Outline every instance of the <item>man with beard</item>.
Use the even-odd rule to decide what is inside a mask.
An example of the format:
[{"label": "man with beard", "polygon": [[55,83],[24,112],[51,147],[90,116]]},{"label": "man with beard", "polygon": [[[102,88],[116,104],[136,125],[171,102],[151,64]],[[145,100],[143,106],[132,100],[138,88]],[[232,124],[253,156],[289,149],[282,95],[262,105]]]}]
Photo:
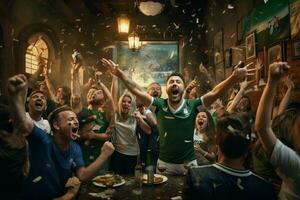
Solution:
[{"label": "man with beard", "polygon": [[152,105],[156,107],[156,113],[160,140],[158,165],[163,165],[167,167],[165,173],[172,174],[183,174],[187,171],[184,167],[184,163],[198,165],[195,156],[193,142],[193,136],[195,123],[195,119],[197,114],[197,107],[200,105],[209,106],[223,94],[227,90],[238,81],[244,78],[247,73],[247,66],[240,68],[235,68],[234,73],[225,80],[217,85],[214,89],[200,98],[189,100],[183,99],[184,88],[185,90],[182,74],[174,73],[169,76],[166,81],[166,91],[169,99],[154,98],[145,92],[141,91],[138,87],[136,83],[127,77],[124,72],[119,69],[117,64],[110,60],[103,59],[102,62],[111,72],[113,74],[119,78],[125,85],[140,101],[143,105],[148,106]]},{"label": "man with beard", "polygon": [[[94,81],[96,84],[92,86],[87,93],[86,100],[88,104],[87,109],[86,107],[82,108],[81,92],[79,78],[79,70],[81,66],[80,62],[73,65],[72,74],[71,84],[72,92],[72,109],[77,113],[79,117],[92,115],[94,118],[92,121],[93,129],[86,135],[82,139],[80,143],[85,163],[87,165],[93,162],[97,158],[104,143],[110,139],[110,134],[111,128],[108,128],[110,124],[111,118],[110,114],[114,112],[107,112],[104,108],[107,99],[108,103],[109,110],[113,111],[114,110],[112,97],[108,89],[102,82],[100,78],[102,73],[99,71],[95,72],[95,76]],[[105,163],[99,173],[104,173],[108,168],[108,163]]]},{"label": "man with beard", "polygon": [[[49,122],[53,131],[53,137],[50,136],[41,129],[36,126],[32,121],[26,117],[25,108],[24,104],[28,86],[27,78],[23,75],[16,75],[8,79],[7,87],[8,95],[11,100],[10,107],[12,115],[12,119],[15,129],[24,135],[28,140],[30,168],[28,177],[24,180],[22,196],[22,199],[28,199],[32,200],[39,199],[53,199],[59,197],[62,199],[72,199],[78,190],[81,181],[88,181],[92,179],[107,159],[113,153],[114,149],[112,144],[108,142],[104,144],[98,157],[93,163],[85,168],[80,147],[74,141],[78,136],[78,122],[76,114],[69,108],[65,106],[55,109],[49,116]],[[72,173],[79,178],[74,177],[70,179]]]},{"label": "man with beard", "polygon": [[148,87],[147,91],[149,95],[153,96],[151,97],[156,97],[161,98],[162,93],[161,89],[161,85],[157,82],[153,82],[149,84]]},{"label": "man with beard", "polygon": [[34,91],[33,91],[28,98],[28,102],[27,107],[28,105],[28,111],[26,114],[26,116],[30,118],[34,123],[35,125],[41,129],[43,129],[46,133],[50,134],[51,129],[49,124],[48,120],[43,119],[42,116],[45,111],[47,107],[47,101],[45,96],[43,92],[38,90]]}]

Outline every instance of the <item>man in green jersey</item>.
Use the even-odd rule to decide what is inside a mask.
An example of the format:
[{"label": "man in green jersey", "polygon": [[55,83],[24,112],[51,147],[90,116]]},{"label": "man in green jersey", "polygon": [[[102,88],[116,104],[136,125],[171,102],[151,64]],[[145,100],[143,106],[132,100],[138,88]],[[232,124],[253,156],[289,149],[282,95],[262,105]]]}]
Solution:
[{"label": "man in green jersey", "polygon": [[193,138],[195,120],[197,113],[197,107],[200,105],[209,106],[216,100],[226,91],[237,82],[244,79],[247,73],[252,70],[247,70],[248,65],[242,68],[236,68],[232,74],[227,79],[220,83],[211,91],[197,99],[189,100],[183,98],[185,87],[184,81],[182,75],[178,73],[174,73],[169,76],[166,81],[166,92],[168,96],[168,99],[155,98],[141,90],[137,84],[125,75],[123,71],[119,69],[117,64],[110,60],[102,59],[102,63],[109,69],[111,73],[118,77],[125,85],[137,98],[143,105],[148,106],[152,105],[156,107],[157,125],[158,125],[160,141],[159,152],[158,169],[163,165],[166,169],[165,173],[170,174],[183,174],[186,172],[185,165],[197,165],[194,151]]}]

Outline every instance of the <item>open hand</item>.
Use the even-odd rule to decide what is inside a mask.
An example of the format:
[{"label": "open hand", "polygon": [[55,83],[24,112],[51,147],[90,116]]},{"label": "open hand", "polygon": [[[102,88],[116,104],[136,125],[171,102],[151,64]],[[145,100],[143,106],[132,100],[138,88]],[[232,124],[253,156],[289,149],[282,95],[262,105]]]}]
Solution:
[{"label": "open hand", "polygon": [[247,68],[253,64],[253,62],[250,63],[243,67],[238,67],[241,65],[241,61],[240,60],[239,65],[238,63],[234,69],[233,74],[233,75],[236,79],[240,80],[244,80],[247,76],[252,76],[256,74],[253,73],[249,73],[256,70],[257,69],[249,69]]},{"label": "open hand", "polygon": [[118,67],[118,64],[114,63],[112,60],[108,59],[108,60],[104,58],[102,58],[101,61],[104,66],[109,70],[111,74],[118,76],[120,73],[119,74],[120,70]]}]

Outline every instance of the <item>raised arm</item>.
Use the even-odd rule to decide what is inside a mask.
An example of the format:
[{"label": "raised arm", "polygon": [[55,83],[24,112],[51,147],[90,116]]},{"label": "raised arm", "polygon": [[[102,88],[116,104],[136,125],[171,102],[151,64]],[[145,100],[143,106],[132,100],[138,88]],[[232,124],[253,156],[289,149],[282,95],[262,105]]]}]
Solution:
[{"label": "raised arm", "polygon": [[43,74],[45,78],[45,82],[51,98],[53,101],[57,103],[58,101],[56,97],[56,92],[54,87],[49,77],[48,70],[48,69],[45,65]]},{"label": "raised arm", "polygon": [[[214,87],[213,90],[204,95],[203,96],[203,102],[205,106],[209,106],[216,100],[226,91],[231,87],[237,82],[244,79],[246,75],[254,75],[252,74],[247,74],[248,72],[253,71],[253,69],[247,70],[247,67],[251,65],[253,63],[251,63],[242,68],[236,67],[233,73],[226,79]],[[241,63],[241,62],[237,65],[239,66]]]},{"label": "raised arm", "polygon": [[255,127],[258,135],[262,143],[263,147],[269,156],[271,155],[277,139],[272,129],[271,124],[272,109],[274,98],[276,91],[276,87],[279,81],[282,76],[286,75],[287,71],[288,71],[289,67],[286,62],[275,62],[269,66],[269,78],[264,90],[258,106],[255,123]]},{"label": "raised arm", "polygon": [[112,75],[112,81],[111,88],[111,92],[113,103],[116,108],[118,107],[118,87],[119,89],[118,84],[118,77],[114,75]]},{"label": "raised arm", "polygon": [[7,93],[10,100],[9,103],[14,127],[17,129],[17,132],[21,133],[26,136],[30,134],[32,132],[33,126],[33,121],[26,117],[25,104],[27,93],[28,86],[28,82],[26,76],[22,74],[20,74],[9,78],[7,84]]},{"label": "raised arm", "polygon": [[189,96],[193,88],[197,87],[197,82],[195,79],[189,83],[186,88],[184,93],[184,97],[185,99],[189,99],[190,97]]},{"label": "raised arm", "polygon": [[123,82],[130,92],[134,94],[141,103],[147,107],[150,106],[150,105],[152,101],[152,97],[144,91],[139,88],[141,87],[132,80],[127,77],[123,71],[119,69],[117,64],[110,60],[107,60],[103,58],[101,61],[110,71],[110,72],[116,76]]},{"label": "raised arm", "polygon": [[151,134],[151,128],[146,122],[143,118],[143,117],[139,110],[138,109],[133,113],[137,121],[138,125],[145,133],[150,134]]},{"label": "raised arm", "polygon": [[79,113],[82,109],[81,92],[80,87],[79,74],[79,70],[81,66],[80,63],[75,63],[77,64],[72,64],[73,66],[71,76],[71,90],[72,98],[71,96],[72,101],[71,106],[72,104],[72,108],[75,113]]},{"label": "raised arm", "polygon": [[280,106],[278,106],[276,111],[273,111],[273,118],[283,113],[285,110],[289,102],[289,101],[292,91],[294,87],[294,85],[292,81],[291,81],[289,77],[286,77],[285,84],[287,86],[287,90],[279,105]]},{"label": "raised arm", "polygon": [[245,91],[250,82],[254,82],[252,81],[249,82],[246,80],[240,83],[240,89],[239,91],[234,98],[231,104],[228,106],[227,111],[229,113],[233,113],[236,109],[236,107],[241,99],[245,93]]},{"label": "raised arm", "polygon": [[102,73],[99,71],[95,73],[95,80],[98,86],[100,86],[102,88],[105,99],[107,99],[109,103],[108,106],[109,106],[108,109],[112,112],[106,112],[110,114],[109,119],[110,117],[110,121],[115,119],[114,118],[113,116],[112,118],[112,114],[117,111],[116,106],[116,105],[111,93],[110,92],[109,90],[101,80],[100,77]]},{"label": "raised arm", "polygon": [[93,163],[86,167],[82,167],[77,170],[77,175],[80,180],[81,181],[85,182],[89,181],[96,176],[99,170],[110,156],[114,151],[114,146],[109,142],[105,142],[101,149],[101,153]]}]

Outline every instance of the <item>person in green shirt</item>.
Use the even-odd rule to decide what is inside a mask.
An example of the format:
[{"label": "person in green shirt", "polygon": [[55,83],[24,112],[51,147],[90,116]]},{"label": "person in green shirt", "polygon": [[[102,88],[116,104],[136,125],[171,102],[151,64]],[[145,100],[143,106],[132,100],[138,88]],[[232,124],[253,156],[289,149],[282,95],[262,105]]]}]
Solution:
[{"label": "person in green shirt", "polygon": [[[102,82],[100,78],[101,72],[95,72],[94,84],[89,90],[86,97],[88,105],[87,107],[83,107],[82,105],[79,79],[79,75],[78,73],[81,66],[80,64],[73,64],[71,85],[72,91],[72,109],[76,112],[79,117],[92,115],[93,117],[92,123],[93,127],[91,131],[86,135],[81,138],[80,143],[84,159],[84,160],[87,165],[93,162],[98,156],[102,146],[103,146],[104,142],[110,139],[110,132],[114,123],[114,121],[110,114],[114,112],[114,105],[112,102],[112,97],[108,89]],[[108,162],[103,165],[103,166],[99,172],[101,174],[108,170]],[[108,105],[108,109],[113,112],[106,112],[104,108],[107,99]]]},{"label": "person in green shirt", "polygon": [[185,174],[186,172],[185,165],[197,165],[197,163],[194,151],[193,138],[195,123],[198,105],[209,106],[227,90],[237,82],[244,79],[247,73],[252,70],[247,70],[248,65],[244,67],[236,67],[232,74],[227,79],[220,83],[211,91],[199,98],[191,100],[187,99],[184,99],[185,84],[182,75],[178,73],[173,73],[166,79],[166,92],[168,96],[168,99],[154,98],[141,89],[134,81],[127,77],[123,71],[119,69],[117,63],[116,65],[113,61],[102,58],[102,64],[109,69],[111,73],[118,77],[125,85],[139,100],[143,105],[148,106],[152,105],[156,107],[156,112],[160,141],[159,151],[158,170],[162,164],[167,168],[164,173],[171,174]]}]

